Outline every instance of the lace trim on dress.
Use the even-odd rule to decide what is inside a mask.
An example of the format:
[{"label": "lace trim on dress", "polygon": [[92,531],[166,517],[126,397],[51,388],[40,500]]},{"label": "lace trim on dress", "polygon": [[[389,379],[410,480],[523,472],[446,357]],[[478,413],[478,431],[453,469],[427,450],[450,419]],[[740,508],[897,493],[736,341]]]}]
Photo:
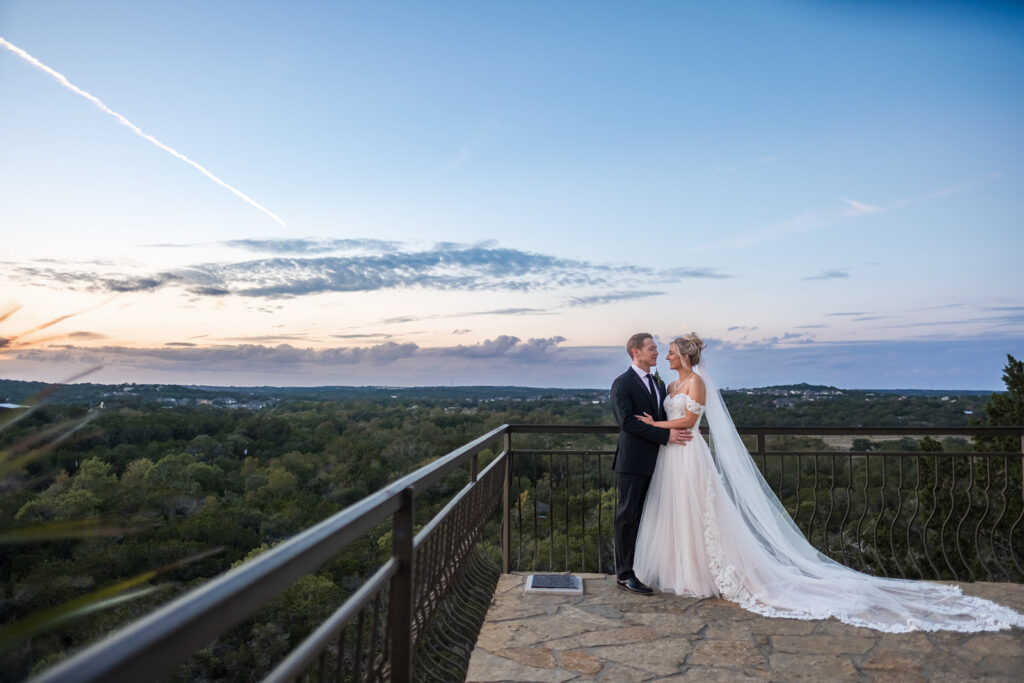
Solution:
[{"label": "lace trim on dress", "polygon": [[699,403],[688,395],[683,394],[686,396],[686,409],[690,412],[697,415],[702,415],[705,411],[705,406]]},{"label": "lace trim on dress", "polygon": [[719,529],[715,511],[715,490],[713,478],[709,477],[705,489],[705,504],[703,512],[704,532],[704,538],[709,560],[710,568],[715,585],[720,595],[729,600],[742,603],[745,592],[738,578],[735,566],[726,563],[720,542]]},{"label": "lace trim on dress", "polygon": [[684,393],[673,395],[666,396],[666,403],[669,401],[678,401],[683,398],[686,410],[696,415],[702,415],[705,411],[705,406],[699,403],[688,395]]}]

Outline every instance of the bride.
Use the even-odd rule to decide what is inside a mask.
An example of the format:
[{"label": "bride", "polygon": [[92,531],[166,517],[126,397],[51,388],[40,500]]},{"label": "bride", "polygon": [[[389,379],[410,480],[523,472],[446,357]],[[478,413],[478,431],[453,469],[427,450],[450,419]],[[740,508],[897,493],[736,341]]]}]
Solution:
[{"label": "bride", "polygon": [[[668,421],[655,421],[647,414],[637,418],[656,427],[693,430],[694,438],[685,444],[670,444],[661,447],[645,503],[636,545],[634,571],[640,579],[655,588],[693,597],[721,596],[764,616],[804,619],[836,618],[848,624],[889,632],[951,630],[967,632],[1024,627],[1024,615],[987,600],[963,595],[959,587],[920,581],[881,578],[859,573],[824,556],[809,544],[758,471],[737,432],[718,392],[701,361],[702,339],[692,333],[671,342],[666,359],[679,376],[669,387],[664,403]],[[707,415],[715,455],[697,429],[702,415]]]}]

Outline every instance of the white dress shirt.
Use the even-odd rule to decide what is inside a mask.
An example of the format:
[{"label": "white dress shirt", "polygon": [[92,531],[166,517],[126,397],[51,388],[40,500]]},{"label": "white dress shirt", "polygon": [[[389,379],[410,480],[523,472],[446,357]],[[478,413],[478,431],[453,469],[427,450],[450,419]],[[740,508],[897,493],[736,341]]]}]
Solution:
[{"label": "white dress shirt", "polygon": [[645,388],[649,386],[646,378],[648,374],[651,375],[655,393],[655,403],[660,406],[662,398],[660,394],[658,383],[654,376],[653,372],[649,373],[645,371],[635,365],[631,365],[632,369],[638,374]]}]

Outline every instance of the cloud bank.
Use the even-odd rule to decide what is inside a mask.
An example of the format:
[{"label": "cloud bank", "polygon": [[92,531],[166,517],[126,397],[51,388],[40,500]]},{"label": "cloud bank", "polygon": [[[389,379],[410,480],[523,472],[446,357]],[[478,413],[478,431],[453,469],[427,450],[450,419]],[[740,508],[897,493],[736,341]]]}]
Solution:
[{"label": "cloud bank", "polygon": [[[83,366],[105,365],[90,381],[113,382],[162,382],[186,384],[309,386],[324,385],[503,385],[602,388],[629,365],[622,346],[565,346],[561,336],[523,340],[511,335],[501,335],[479,343],[433,347],[391,342],[348,348],[311,349],[284,344],[275,345],[245,344],[202,347],[175,343],[155,348],[56,346],[9,352],[4,355],[6,377],[57,381]],[[816,342],[801,334],[788,333],[781,336],[739,343],[707,338],[706,362],[721,386],[739,388],[804,382],[854,388],[1002,389],[1001,373],[1008,353],[1024,358],[1024,343],[1019,339],[966,338],[859,342]],[[672,372],[662,363],[662,374]]]},{"label": "cloud bank", "polygon": [[[26,284],[104,293],[142,293],[177,287],[193,296],[208,297],[236,296],[267,299],[283,299],[333,292],[362,292],[406,288],[446,291],[531,291],[560,289],[613,289],[599,295],[574,299],[570,305],[590,305],[624,298],[655,295],[642,286],[698,278],[723,278],[731,276],[710,268],[657,270],[628,264],[606,265],[495,246],[491,243],[468,245],[441,243],[429,249],[401,250],[388,241],[355,239],[351,240],[237,240],[229,244],[248,250],[280,254],[266,258],[223,263],[202,263],[163,271],[125,274],[125,267],[114,264],[58,264],[48,260],[27,263],[7,262],[7,277]],[[307,254],[339,250],[365,250],[371,253],[352,255],[311,256]],[[285,257],[286,253],[307,255]]]}]

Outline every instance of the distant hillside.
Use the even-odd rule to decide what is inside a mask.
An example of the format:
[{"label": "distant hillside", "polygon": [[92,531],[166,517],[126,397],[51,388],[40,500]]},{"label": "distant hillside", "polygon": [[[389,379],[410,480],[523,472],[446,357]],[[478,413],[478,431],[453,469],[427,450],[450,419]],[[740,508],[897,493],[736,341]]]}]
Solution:
[{"label": "distant hillside", "polygon": [[[513,400],[530,401],[543,400],[600,399],[607,395],[607,390],[542,388],[505,386],[451,386],[417,387],[366,386],[280,387],[226,387],[194,385],[148,384],[113,384],[80,383],[60,386],[49,399],[54,403],[97,405],[101,402],[112,405],[154,402],[169,404],[195,402],[233,405],[237,404],[254,407],[283,400],[337,401],[346,400],[367,400],[377,402],[391,400]],[[0,402],[22,403],[52,385],[46,383],[0,379]]]},{"label": "distant hillside", "polygon": [[[61,386],[47,399],[53,404],[148,409],[198,406],[218,409],[269,410],[300,402],[364,402],[385,407],[416,404],[496,410],[509,409],[521,403],[545,404],[563,402],[600,408],[603,422],[612,422],[607,389],[561,389],[505,386],[365,387],[339,386],[307,387],[229,387],[156,384],[103,384],[86,383]],[[724,390],[724,398],[738,426],[965,426],[982,417],[991,392],[974,391],[892,390],[848,390],[830,386],[803,383],[759,388]],[[0,379],[0,403],[22,404],[50,384]]]}]

